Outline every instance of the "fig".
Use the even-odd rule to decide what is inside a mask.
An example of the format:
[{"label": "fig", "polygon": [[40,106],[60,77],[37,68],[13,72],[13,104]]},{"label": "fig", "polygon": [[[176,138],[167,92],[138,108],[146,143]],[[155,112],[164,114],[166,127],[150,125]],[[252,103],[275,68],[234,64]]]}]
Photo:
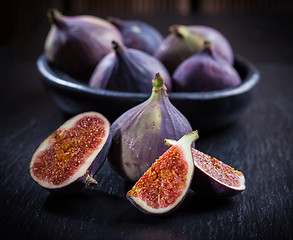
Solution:
[{"label": "fig", "polygon": [[172,75],[177,67],[182,61],[191,56],[195,54],[202,50],[205,41],[209,41],[214,46],[216,54],[221,57],[229,63],[233,65],[234,57],[232,48],[229,42],[225,36],[217,30],[208,26],[196,25],[187,26],[183,25],[174,25],[170,27],[171,33],[164,39],[156,51],[154,55],[156,57],[165,65],[171,75]]},{"label": "fig", "polygon": [[152,26],[142,21],[134,20],[123,20],[118,18],[110,17],[107,19],[114,25],[118,28],[123,38],[124,45],[127,47],[141,50],[151,55],[153,55],[156,50],[162,41],[163,37],[161,33],[156,29]]},{"label": "fig", "polygon": [[193,36],[190,30],[186,26],[182,25],[174,25],[169,28],[171,33],[164,39],[155,52],[154,55],[157,58],[163,63],[171,75],[172,75],[175,70],[179,64],[187,58],[199,52],[202,48],[204,42],[203,38],[197,35]]},{"label": "fig", "polygon": [[172,138],[177,140],[185,134],[192,131],[192,129],[188,121],[171,103],[167,95],[163,77],[158,72],[153,81],[153,88],[151,96],[144,102],[130,109],[116,119],[112,125],[112,133],[113,139],[108,158],[109,163],[113,170],[128,181],[137,181],[142,175],[160,155],[166,151],[168,147],[164,143],[164,138]]},{"label": "fig", "polygon": [[104,116],[96,112],[86,112],[77,115],[71,118],[64,123],[53,133],[41,143],[34,153],[31,160],[29,169],[32,179],[41,186],[46,189],[53,192],[65,194],[76,192],[82,189],[82,187],[97,184],[97,181],[93,178],[94,174],[98,171],[104,162],[109,150],[111,143],[110,123]]},{"label": "fig", "polygon": [[154,215],[161,215],[169,213],[175,210],[181,204],[188,192],[194,173],[194,166],[191,151],[191,144],[199,137],[196,130],[185,135],[177,142],[172,146],[161,156],[155,161],[152,165],[135,184],[132,189],[127,192],[127,197],[131,203],[144,213]]},{"label": "fig", "polygon": [[195,166],[195,170],[194,177],[192,182],[191,189],[201,194],[207,195],[224,198],[225,197],[232,197],[240,193],[245,190],[245,178],[242,172],[236,170],[230,166],[215,158],[201,152],[196,149],[192,149],[192,153],[194,161]]},{"label": "fig", "polygon": [[[245,178],[242,172],[236,170],[230,166],[217,159],[206,154],[192,147],[192,151],[193,161],[195,166],[194,175],[191,185],[191,189],[200,194],[214,197],[223,198],[227,198],[232,197],[240,193],[245,190]],[[166,139],[166,143],[168,146],[172,146],[177,142],[173,140]]]},{"label": "fig", "polygon": [[208,42],[206,42],[203,50],[199,53],[190,57],[182,62],[177,68],[173,75],[173,79],[174,91],[181,92],[203,92],[219,90],[235,87],[241,84],[241,79],[238,73],[233,66],[228,63],[214,53],[214,49],[212,45]]},{"label": "fig", "polygon": [[151,80],[156,72],[161,72],[165,78],[165,83],[169,90],[172,88],[171,78],[167,70],[161,62],[152,56],[142,51],[125,47],[113,40],[113,52],[105,56],[97,66],[89,81],[89,85],[94,88],[99,88],[116,91],[150,93],[152,90],[152,82]]},{"label": "fig", "polygon": [[48,17],[51,24],[51,27],[45,42],[45,53],[48,60],[66,73],[82,81],[88,81],[93,71],[96,66],[104,56],[112,51],[111,43],[113,39],[121,44],[124,42],[119,31],[115,26],[104,19],[89,15],[69,16],[63,16],[57,9],[50,9],[48,12]]}]

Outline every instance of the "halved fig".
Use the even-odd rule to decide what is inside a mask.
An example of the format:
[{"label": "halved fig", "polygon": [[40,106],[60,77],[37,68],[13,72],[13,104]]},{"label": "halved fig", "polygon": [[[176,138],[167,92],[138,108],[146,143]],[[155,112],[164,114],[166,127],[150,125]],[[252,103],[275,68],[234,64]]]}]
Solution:
[{"label": "halved fig", "polygon": [[185,197],[189,189],[194,171],[194,166],[191,151],[191,144],[199,137],[196,130],[185,135],[154,162],[151,166],[135,184],[131,190],[127,192],[127,197],[131,203],[144,213],[154,215],[161,215],[169,213],[175,210],[181,203]]},{"label": "halved fig", "polygon": [[[191,189],[200,194],[223,198],[232,197],[245,190],[245,178],[242,172],[236,170],[230,166],[217,159],[206,154],[196,149],[192,148],[192,154],[195,167],[194,176],[191,185]],[[166,145],[175,145],[176,141],[168,139],[166,141]]]},{"label": "halved fig", "polygon": [[98,183],[92,176],[97,172],[104,162],[108,153],[111,142],[110,122],[104,116],[96,112],[84,112],[73,117],[60,126],[56,131],[43,141],[33,154],[29,168],[30,174],[34,181],[43,187],[54,192],[65,193],[69,193],[79,191],[82,187]]}]

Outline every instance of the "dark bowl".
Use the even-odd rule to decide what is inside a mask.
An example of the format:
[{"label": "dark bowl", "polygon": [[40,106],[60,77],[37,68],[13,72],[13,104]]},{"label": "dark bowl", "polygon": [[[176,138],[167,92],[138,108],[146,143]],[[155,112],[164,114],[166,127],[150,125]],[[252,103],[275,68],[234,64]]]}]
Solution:
[{"label": "dark bowl", "polygon": [[[239,56],[235,56],[235,61],[234,66],[243,80],[240,86],[234,88],[216,91],[200,93],[195,92],[191,93],[171,92],[169,96],[170,101],[186,116],[193,128],[202,131],[213,131],[228,125],[237,120],[240,116],[248,107],[255,96],[257,83],[259,82],[260,76],[259,72],[250,62]],[[144,93],[130,93],[91,88],[86,84],[72,78],[49,63],[44,54],[37,59],[37,66],[43,77],[44,83],[50,94],[58,106],[67,113],[71,114],[75,114],[86,111],[97,111],[103,114],[112,122],[127,110],[146,100],[151,95]]]}]

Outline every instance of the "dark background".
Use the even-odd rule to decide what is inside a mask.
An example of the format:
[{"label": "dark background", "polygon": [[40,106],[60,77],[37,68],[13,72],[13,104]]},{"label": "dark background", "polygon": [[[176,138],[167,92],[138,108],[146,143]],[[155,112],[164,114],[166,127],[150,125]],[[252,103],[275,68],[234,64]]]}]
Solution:
[{"label": "dark background", "polygon": [[[225,0],[191,1],[93,1],[45,1],[6,1],[1,3],[0,94],[0,239],[164,239],[293,239],[293,160],[293,77],[293,33],[292,1],[231,1]],[[36,60],[43,52],[43,44],[49,29],[46,13],[47,7],[55,7],[67,14],[93,14],[105,17],[109,15],[145,21],[158,28],[164,35],[168,35],[168,26],[175,23],[209,25],[221,31],[230,41],[235,52],[253,63],[261,73],[261,80],[253,103],[237,122],[228,127],[200,137],[196,144],[198,149],[215,157],[243,172],[246,178],[246,190],[232,199],[222,200],[201,197],[190,191],[185,201],[173,214],[163,217],[153,217],[142,214],[125,199],[125,193],[132,187],[114,173],[106,162],[96,176],[99,186],[69,197],[62,197],[50,194],[31,180],[28,170],[30,159],[36,147],[51,133],[70,117],[61,111],[49,96],[41,81],[41,76],[36,67]]]}]

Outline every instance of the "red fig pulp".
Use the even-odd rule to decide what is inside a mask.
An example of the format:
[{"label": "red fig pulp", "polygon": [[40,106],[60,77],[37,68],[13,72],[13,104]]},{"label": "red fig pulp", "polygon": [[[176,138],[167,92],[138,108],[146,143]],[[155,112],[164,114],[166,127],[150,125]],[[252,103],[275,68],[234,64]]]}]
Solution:
[{"label": "red fig pulp", "polygon": [[121,44],[123,43],[121,34],[116,27],[107,21],[97,17],[84,15],[80,16],[64,16],[57,10],[53,9],[48,11],[48,16],[51,23],[51,28],[48,34],[45,44],[45,52],[48,60],[54,64],[66,73],[81,80],[88,81],[88,80],[96,66],[104,56],[112,51],[111,43],[113,39]]},{"label": "red fig pulp", "polygon": [[137,49],[145,52],[151,55],[153,55],[155,51],[163,40],[163,37],[159,31],[152,26],[144,22],[136,20],[124,20],[117,18],[111,17],[107,19],[118,28],[123,38],[124,44],[127,47]]},{"label": "red fig pulp", "polygon": [[127,192],[127,197],[133,205],[143,212],[148,214],[161,215],[169,213],[175,210],[181,203],[185,197],[189,189],[192,178],[193,177],[194,167],[191,151],[191,143],[198,138],[197,131],[185,135],[154,162],[151,166],[135,184],[131,190]]},{"label": "red fig pulp", "polygon": [[235,87],[241,84],[241,79],[238,73],[232,65],[223,60],[214,53],[214,49],[210,43],[206,43],[204,49],[199,53],[190,57],[182,62],[177,68],[173,75],[174,91],[179,92],[203,92],[226,89],[228,88]]},{"label": "red fig pulp", "polygon": [[127,111],[114,121],[112,128],[113,139],[108,158],[110,165],[119,175],[130,181],[137,181],[142,175],[160,155],[166,151],[168,147],[164,143],[164,139],[167,138],[179,139],[183,135],[193,130],[192,129],[188,121],[171,103],[167,95],[163,77],[159,74],[158,73],[153,81],[153,91],[149,99],[142,103]]},{"label": "red fig pulp", "polygon": [[89,85],[94,88],[99,88],[117,91],[130,92],[152,92],[152,82],[151,80],[156,72],[160,72],[165,78],[165,83],[169,90],[172,88],[171,78],[168,72],[164,66],[159,60],[144,52],[136,49],[127,48],[120,45],[117,42],[113,41],[113,52],[105,56],[100,63],[99,63],[90,79]]},{"label": "red fig pulp", "polygon": [[95,112],[87,112],[75,116],[64,123],[52,134],[48,138],[44,140],[36,150],[32,157],[30,165],[30,173],[33,180],[43,187],[49,190],[62,193],[74,192],[80,190],[80,187],[97,183],[93,176],[104,162],[111,143],[110,124],[106,118],[100,114]]}]

